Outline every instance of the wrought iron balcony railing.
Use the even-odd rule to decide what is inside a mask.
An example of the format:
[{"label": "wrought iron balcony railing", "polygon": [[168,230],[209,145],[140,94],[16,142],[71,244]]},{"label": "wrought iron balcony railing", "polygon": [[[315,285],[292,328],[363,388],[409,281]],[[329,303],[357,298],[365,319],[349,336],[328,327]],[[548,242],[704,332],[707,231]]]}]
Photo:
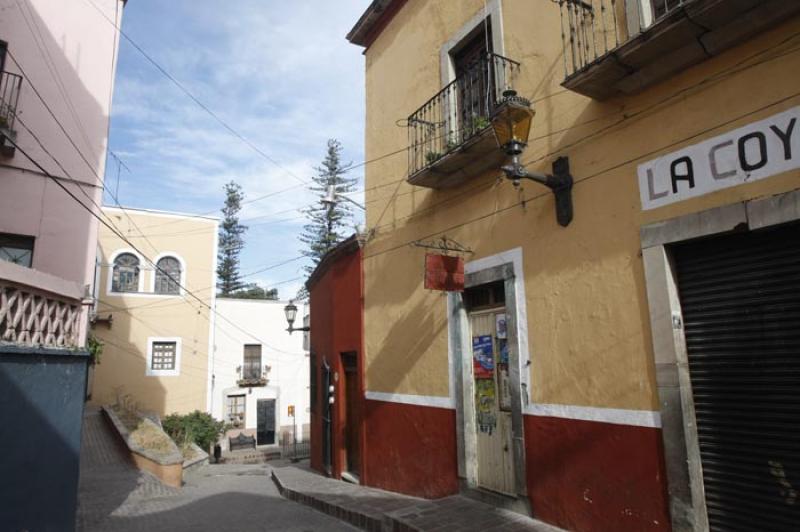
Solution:
[{"label": "wrought iron balcony railing", "polygon": [[0,130],[4,129],[8,131],[13,131],[22,83],[22,76],[8,72],[2,71],[0,74]]},{"label": "wrought iron balcony railing", "polygon": [[413,183],[415,174],[433,166],[450,153],[458,150],[489,128],[491,115],[505,90],[511,87],[512,78],[519,69],[520,63],[490,52],[479,59],[407,118],[409,136],[409,176]]},{"label": "wrought iron balcony railing", "polygon": [[619,93],[634,93],[719,53],[800,12],[800,2],[765,2],[758,0],[739,0],[735,2],[724,0],[551,0],[559,6],[565,80],[562,85],[579,93],[601,100]]}]

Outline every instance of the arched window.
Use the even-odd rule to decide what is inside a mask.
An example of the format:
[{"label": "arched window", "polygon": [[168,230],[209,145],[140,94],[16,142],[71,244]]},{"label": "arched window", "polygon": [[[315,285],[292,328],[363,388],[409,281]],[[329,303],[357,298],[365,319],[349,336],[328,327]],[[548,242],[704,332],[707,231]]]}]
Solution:
[{"label": "arched window", "polygon": [[112,292],[137,292],[139,289],[140,263],[138,258],[133,253],[122,253],[115,258],[113,268]]},{"label": "arched window", "polygon": [[173,257],[168,256],[162,258],[157,262],[157,266],[155,274],[155,284],[154,291],[158,294],[169,294],[178,295],[180,292],[181,266],[179,261]]}]

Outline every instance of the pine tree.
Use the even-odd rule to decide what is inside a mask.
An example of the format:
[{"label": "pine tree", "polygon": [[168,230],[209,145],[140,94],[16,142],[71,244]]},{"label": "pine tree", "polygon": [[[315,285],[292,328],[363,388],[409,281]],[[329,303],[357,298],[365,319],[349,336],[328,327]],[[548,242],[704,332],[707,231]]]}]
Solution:
[{"label": "pine tree", "polygon": [[[352,207],[346,202],[337,202],[332,205],[326,205],[321,201],[303,211],[309,221],[304,227],[300,240],[309,247],[301,253],[312,259],[313,265],[305,267],[308,273],[312,272],[323,256],[345,237],[345,230],[352,218]],[[341,194],[353,191],[358,179],[345,177],[344,167],[341,161],[342,146],[340,142],[334,139],[330,139],[327,144],[327,150],[326,155],[320,166],[316,168],[316,175],[312,178],[313,184],[309,186],[309,190],[318,195],[324,196],[327,192],[329,186],[334,186],[336,194]]]},{"label": "pine tree", "polygon": [[241,209],[241,204],[244,198],[244,194],[240,185],[232,181],[223,186],[226,194],[225,202],[222,212],[224,217],[220,228],[217,272],[220,294],[224,296],[229,295],[243,287],[239,272],[239,254],[244,244],[243,235],[247,228],[239,222],[238,214]]}]

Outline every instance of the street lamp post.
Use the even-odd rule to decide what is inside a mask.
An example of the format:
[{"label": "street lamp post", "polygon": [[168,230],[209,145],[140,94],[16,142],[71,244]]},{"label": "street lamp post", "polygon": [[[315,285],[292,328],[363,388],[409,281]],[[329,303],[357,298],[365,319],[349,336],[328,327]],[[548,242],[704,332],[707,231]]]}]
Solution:
[{"label": "street lamp post", "polygon": [[284,307],[284,310],[287,322],[289,326],[286,330],[291,334],[296,331],[305,332],[309,332],[311,327],[307,326],[296,328],[293,327],[293,324],[296,318],[298,308],[294,304],[292,300]]},{"label": "street lamp post", "polygon": [[573,217],[572,194],[573,179],[569,169],[569,161],[567,157],[559,157],[553,164],[553,175],[527,171],[520,161],[520,156],[526,147],[533,119],[535,114],[529,100],[517,95],[514,90],[505,90],[501,101],[492,117],[492,125],[498,145],[511,157],[511,163],[501,168],[515,186],[519,186],[520,179],[528,179],[546,186],[552,190],[555,196],[557,222],[563,226],[568,226]]}]

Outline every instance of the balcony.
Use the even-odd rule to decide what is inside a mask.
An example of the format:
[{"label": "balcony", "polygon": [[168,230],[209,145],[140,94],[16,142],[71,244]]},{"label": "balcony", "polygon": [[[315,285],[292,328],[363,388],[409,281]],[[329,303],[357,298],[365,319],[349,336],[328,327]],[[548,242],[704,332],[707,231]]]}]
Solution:
[{"label": "balcony", "polygon": [[64,348],[73,349],[82,347],[81,319],[84,313],[81,298],[81,289],[77,284],[49,275],[4,261],[0,261],[0,344],[37,348]]},{"label": "balcony", "polygon": [[520,66],[518,62],[490,53],[474,63],[406,119],[409,135],[409,183],[414,185],[435,188],[455,187],[491,168],[499,168],[505,156],[497,146],[490,123],[490,118],[504,91],[509,88]]},{"label": "balcony", "polygon": [[15,149],[14,146],[5,142],[7,137],[15,141],[16,134],[14,127],[21,89],[22,83],[22,77],[16,74],[3,71],[0,74],[0,156],[7,157],[13,157]]},{"label": "balcony", "polygon": [[564,87],[600,101],[621,94],[632,94],[666,79],[691,66],[717,55],[800,12],[800,2],[778,0],[553,0],[559,5],[565,74]]},{"label": "balcony", "polygon": [[237,386],[242,387],[259,387],[266,386],[268,382],[267,375],[271,367],[267,366],[262,367],[259,359],[258,362],[253,361],[253,363],[246,361],[245,364],[237,369],[241,373],[241,378],[237,380]]}]

